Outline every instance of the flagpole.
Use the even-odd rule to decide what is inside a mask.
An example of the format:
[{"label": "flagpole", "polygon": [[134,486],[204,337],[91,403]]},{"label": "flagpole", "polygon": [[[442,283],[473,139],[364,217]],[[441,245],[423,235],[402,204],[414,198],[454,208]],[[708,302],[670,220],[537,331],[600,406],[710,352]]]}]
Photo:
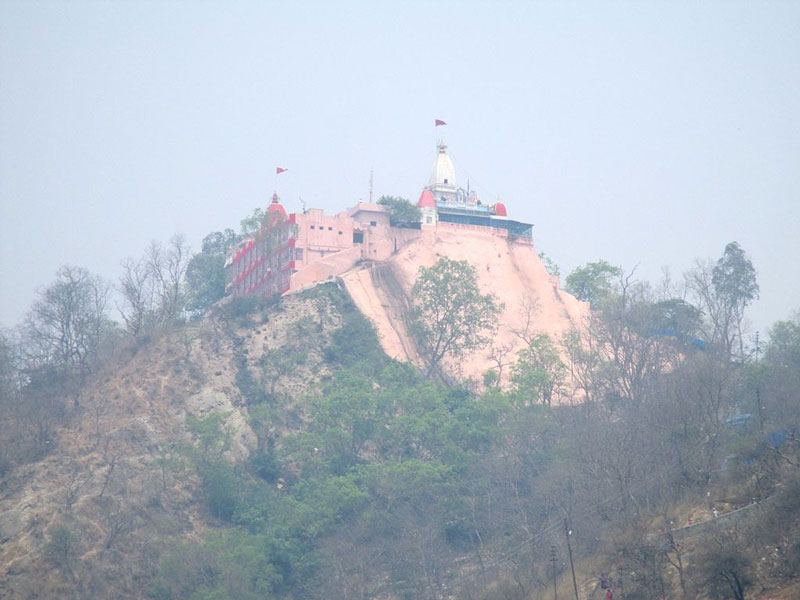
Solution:
[{"label": "flagpole", "polygon": [[275,170],[275,184],[274,191],[275,189],[275,194],[277,194],[278,186],[278,176],[282,173],[288,170],[288,169],[280,167],[276,167]]},{"label": "flagpole", "polygon": [[440,126],[446,126],[447,124],[446,122],[440,119],[435,119],[434,122],[434,128],[435,146],[437,147],[441,140],[435,138],[438,138],[437,132],[437,128]]}]

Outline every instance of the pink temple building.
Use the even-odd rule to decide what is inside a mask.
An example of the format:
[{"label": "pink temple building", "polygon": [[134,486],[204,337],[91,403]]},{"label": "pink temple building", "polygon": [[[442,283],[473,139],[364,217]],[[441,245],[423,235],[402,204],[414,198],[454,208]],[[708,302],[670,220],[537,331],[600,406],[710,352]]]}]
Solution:
[{"label": "pink temple building", "polygon": [[335,215],[327,215],[320,208],[287,215],[276,192],[273,196],[260,231],[257,235],[241,242],[226,262],[227,292],[235,296],[281,294],[341,275],[362,261],[384,261],[412,239],[435,232],[437,228],[458,229],[479,229],[512,239],[517,243],[532,244],[532,225],[508,219],[506,207],[499,202],[492,205],[483,204],[474,191],[465,190],[456,185],[455,170],[444,144],[440,142],[427,187],[423,189],[417,204],[421,214],[421,222],[410,227],[392,227],[388,209],[381,205],[360,202],[350,209]]}]

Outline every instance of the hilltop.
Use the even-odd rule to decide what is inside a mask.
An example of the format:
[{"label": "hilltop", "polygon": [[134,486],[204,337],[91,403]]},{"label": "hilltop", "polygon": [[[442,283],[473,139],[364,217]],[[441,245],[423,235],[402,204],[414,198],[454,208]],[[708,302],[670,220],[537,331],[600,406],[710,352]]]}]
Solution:
[{"label": "hilltop", "polygon": [[268,208],[243,221],[241,235],[229,230],[210,234],[191,261],[180,235],[124,263],[120,286],[124,330],[108,320],[108,283],[79,267],[61,267],[53,284],[41,291],[25,325],[0,342],[0,478],[0,596],[11,598],[104,598],[166,600],[329,600],[333,598],[516,600],[550,597],[552,586],[594,600],[613,588],[618,598],[785,598],[796,593],[800,550],[800,321],[778,322],[764,348],[747,343],[743,310],[759,295],[755,269],[739,243],[731,242],[716,263],[699,263],[686,275],[692,295],[654,287],[601,260],[578,269],[565,280],[586,303],[563,291],[534,250],[533,225],[510,219],[504,203],[485,204],[473,190],[459,188],[443,142],[417,205],[391,196],[329,216],[319,209],[287,214],[276,192]]},{"label": "hilltop", "polygon": [[487,370],[494,369],[503,385],[508,383],[508,368],[533,337],[543,333],[556,343],[568,330],[583,330],[589,317],[589,306],[560,289],[559,278],[549,274],[534,250],[533,224],[512,219],[504,202],[485,203],[474,190],[457,185],[455,168],[443,141],[438,144],[429,179],[415,205],[402,198],[382,196],[376,204],[363,202],[332,216],[317,208],[288,214],[275,192],[259,225],[229,253],[226,262],[227,293],[235,297],[285,294],[340,277],[360,310],[376,325],[384,349],[391,358],[411,361],[420,367],[425,360],[407,329],[407,311],[414,302],[410,294],[421,269],[432,266],[440,258],[466,262],[476,271],[478,286],[482,294],[491,294],[501,309],[491,345],[445,367],[451,376],[480,382]]}]

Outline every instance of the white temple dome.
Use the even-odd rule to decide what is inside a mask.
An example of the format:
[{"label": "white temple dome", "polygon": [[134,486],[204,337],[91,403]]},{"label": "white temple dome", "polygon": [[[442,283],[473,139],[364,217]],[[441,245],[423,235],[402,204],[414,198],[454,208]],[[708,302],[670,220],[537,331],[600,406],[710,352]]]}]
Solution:
[{"label": "white temple dome", "polygon": [[438,152],[431,169],[428,187],[434,192],[453,192],[456,188],[456,184],[455,169],[452,161],[446,151],[447,146],[441,141],[438,146]]}]

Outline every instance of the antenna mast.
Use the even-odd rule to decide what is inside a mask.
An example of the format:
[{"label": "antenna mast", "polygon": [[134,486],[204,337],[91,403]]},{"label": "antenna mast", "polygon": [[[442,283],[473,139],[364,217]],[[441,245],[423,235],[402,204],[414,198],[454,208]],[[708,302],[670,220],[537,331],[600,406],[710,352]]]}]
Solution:
[{"label": "antenna mast", "polygon": [[374,173],[372,169],[370,170],[369,189],[369,203],[371,204],[373,201],[373,175]]}]

